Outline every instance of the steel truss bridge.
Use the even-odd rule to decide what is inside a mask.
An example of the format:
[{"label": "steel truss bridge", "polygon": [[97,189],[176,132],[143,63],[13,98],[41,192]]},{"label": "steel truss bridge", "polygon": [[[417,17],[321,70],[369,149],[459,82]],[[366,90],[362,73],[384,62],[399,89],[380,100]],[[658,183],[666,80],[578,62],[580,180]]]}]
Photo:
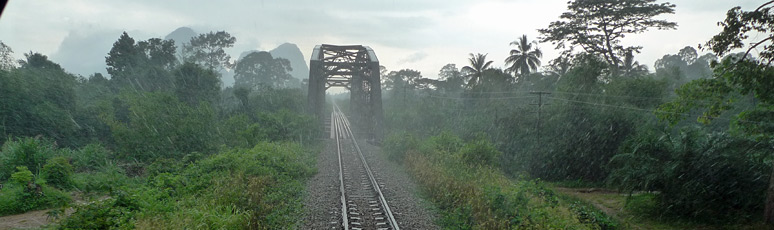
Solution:
[{"label": "steel truss bridge", "polygon": [[316,116],[322,128],[326,116],[325,107],[325,93],[327,89],[334,87],[342,87],[350,90],[350,115],[357,132],[364,134],[371,139],[381,140],[383,136],[382,130],[383,122],[383,112],[381,94],[380,67],[378,59],[371,47],[359,45],[333,45],[324,44],[315,46],[310,61],[310,72],[308,82],[308,101],[309,111]]}]

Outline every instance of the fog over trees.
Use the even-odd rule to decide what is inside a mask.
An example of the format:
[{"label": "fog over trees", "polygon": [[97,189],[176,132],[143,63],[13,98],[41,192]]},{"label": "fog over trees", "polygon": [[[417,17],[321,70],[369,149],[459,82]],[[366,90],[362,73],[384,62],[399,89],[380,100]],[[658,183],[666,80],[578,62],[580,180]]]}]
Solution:
[{"label": "fog over trees", "polygon": [[[651,34],[682,30],[680,4],[659,0],[572,0],[562,4],[564,11],[539,17],[548,18],[539,28],[512,32],[507,41],[482,35],[477,40],[450,36],[422,34],[442,42],[453,41],[482,46],[471,50],[427,48],[406,52],[394,39],[412,40],[401,34],[381,32],[373,47],[380,60],[379,76],[384,130],[372,131],[353,129],[346,142],[361,142],[379,167],[392,167],[407,175],[407,185],[432,215],[425,217],[440,228],[457,229],[770,229],[774,224],[774,16],[774,0],[725,9],[723,17],[703,19],[719,22],[716,30],[698,45],[665,36],[656,43],[673,48],[647,64],[643,57],[653,43],[642,39]],[[22,50],[0,41],[0,223],[11,217],[44,219],[46,229],[249,229],[304,228],[309,205],[326,204],[351,205],[341,200],[307,201],[329,191],[309,191],[309,183],[340,182],[343,198],[344,178],[315,179],[328,170],[326,154],[344,151],[355,151],[332,139],[332,117],[317,117],[309,111],[309,39],[318,44],[353,41],[311,33],[299,40],[266,40],[274,49],[260,50],[256,38],[242,31],[194,26],[177,28],[162,38],[139,30],[101,31],[110,36],[109,48],[101,39],[70,33],[53,54]],[[334,102],[346,113],[362,112],[349,102],[364,94],[351,95],[350,86],[327,91],[325,113],[332,114]],[[370,21],[337,24],[343,37],[361,38],[347,29]],[[392,6],[374,12],[374,20],[395,17]],[[500,30],[513,30],[508,22],[491,21]],[[360,19],[359,1],[348,12]],[[278,23],[292,23],[293,16],[277,17]],[[417,29],[406,22],[404,32],[414,35]],[[339,219],[319,223],[340,227]],[[387,202],[405,202],[404,197],[391,197]],[[491,43],[501,43],[498,50],[487,49]],[[428,73],[429,58],[437,68]],[[363,63],[348,63],[354,68],[365,68]],[[324,185],[337,193],[340,185]],[[407,17],[418,23],[429,23],[420,18]],[[530,10],[507,8],[509,13]],[[433,9],[422,2],[416,8]],[[396,204],[398,218],[405,215]],[[269,37],[273,30],[260,30]],[[363,33],[379,33],[365,28]]]}]

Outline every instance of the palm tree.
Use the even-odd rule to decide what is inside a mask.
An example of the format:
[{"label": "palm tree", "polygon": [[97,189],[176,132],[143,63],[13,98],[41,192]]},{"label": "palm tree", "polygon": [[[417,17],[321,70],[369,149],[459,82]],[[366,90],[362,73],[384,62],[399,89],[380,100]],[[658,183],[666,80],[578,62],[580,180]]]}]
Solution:
[{"label": "palm tree", "polygon": [[470,65],[462,67],[462,71],[468,73],[465,78],[469,78],[468,82],[468,86],[471,87],[475,85],[480,81],[484,71],[490,68],[493,61],[486,61],[486,56],[489,54],[481,54],[479,53],[475,55],[470,52],[470,58],[468,58]]},{"label": "palm tree", "polygon": [[511,42],[510,45],[516,45],[518,49],[512,49],[510,52],[510,56],[505,59],[506,65],[510,65],[506,70],[506,72],[509,72],[521,74],[528,74],[533,71],[536,71],[541,64],[540,59],[542,56],[541,50],[537,47],[537,43],[534,41],[529,43],[527,37],[528,36],[524,35],[516,41]]},{"label": "palm tree", "polygon": [[647,66],[639,64],[639,62],[635,61],[634,62],[633,51],[631,50],[626,51],[626,52],[624,60],[620,69],[621,70],[623,75],[632,77],[633,76],[643,76],[647,74],[648,73]]}]

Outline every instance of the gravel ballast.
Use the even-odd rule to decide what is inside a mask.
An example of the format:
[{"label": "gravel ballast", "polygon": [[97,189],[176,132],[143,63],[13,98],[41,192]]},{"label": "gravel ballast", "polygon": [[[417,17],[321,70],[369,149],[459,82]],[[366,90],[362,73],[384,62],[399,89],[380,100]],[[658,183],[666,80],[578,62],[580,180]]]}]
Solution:
[{"label": "gravel ballast", "polygon": [[[402,166],[388,160],[382,155],[379,147],[371,145],[363,139],[359,139],[358,143],[368,164],[372,171],[398,224],[401,229],[440,229],[434,222],[436,218],[430,208],[432,204],[419,197],[419,189]],[[335,139],[326,140],[326,149],[317,156],[317,163],[318,173],[306,183],[306,196],[304,201],[305,209],[305,214],[302,225],[302,229],[341,229],[341,212],[339,188],[338,162]],[[351,146],[351,140],[342,140],[342,146],[346,144]],[[350,148],[344,148],[349,151],[355,148]]]}]

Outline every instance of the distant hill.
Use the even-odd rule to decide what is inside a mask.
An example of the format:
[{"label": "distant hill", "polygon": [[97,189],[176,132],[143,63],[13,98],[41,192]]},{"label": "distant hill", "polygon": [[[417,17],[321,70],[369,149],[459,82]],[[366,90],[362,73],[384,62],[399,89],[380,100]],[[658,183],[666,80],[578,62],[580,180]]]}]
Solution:
[{"label": "distant hill", "polygon": [[[295,78],[300,79],[308,79],[309,69],[307,62],[297,45],[290,43],[285,43],[268,52],[275,58],[284,58],[289,60],[293,70],[289,73]],[[241,53],[238,59],[241,59],[249,54],[253,52],[258,52],[258,50],[252,50],[250,51],[245,51]]]},{"label": "distant hill", "polygon": [[177,48],[177,52],[179,53],[182,47],[182,44],[185,43],[189,42],[191,38],[198,35],[194,30],[188,27],[180,27],[164,37],[165,40],[171,39],[175,41],[175,44]]},{"label": "distant hill", "polygon": [[275,58],[279,57],[284,58],[289,60],[293,69],[290,74],[294,77],[298,79],[307,79],[309,74],[309,68],[307,64],[308,60],[305,59],[302,53],[296,44],[289,43],[285,43],[272,50],[268,52]]}]

